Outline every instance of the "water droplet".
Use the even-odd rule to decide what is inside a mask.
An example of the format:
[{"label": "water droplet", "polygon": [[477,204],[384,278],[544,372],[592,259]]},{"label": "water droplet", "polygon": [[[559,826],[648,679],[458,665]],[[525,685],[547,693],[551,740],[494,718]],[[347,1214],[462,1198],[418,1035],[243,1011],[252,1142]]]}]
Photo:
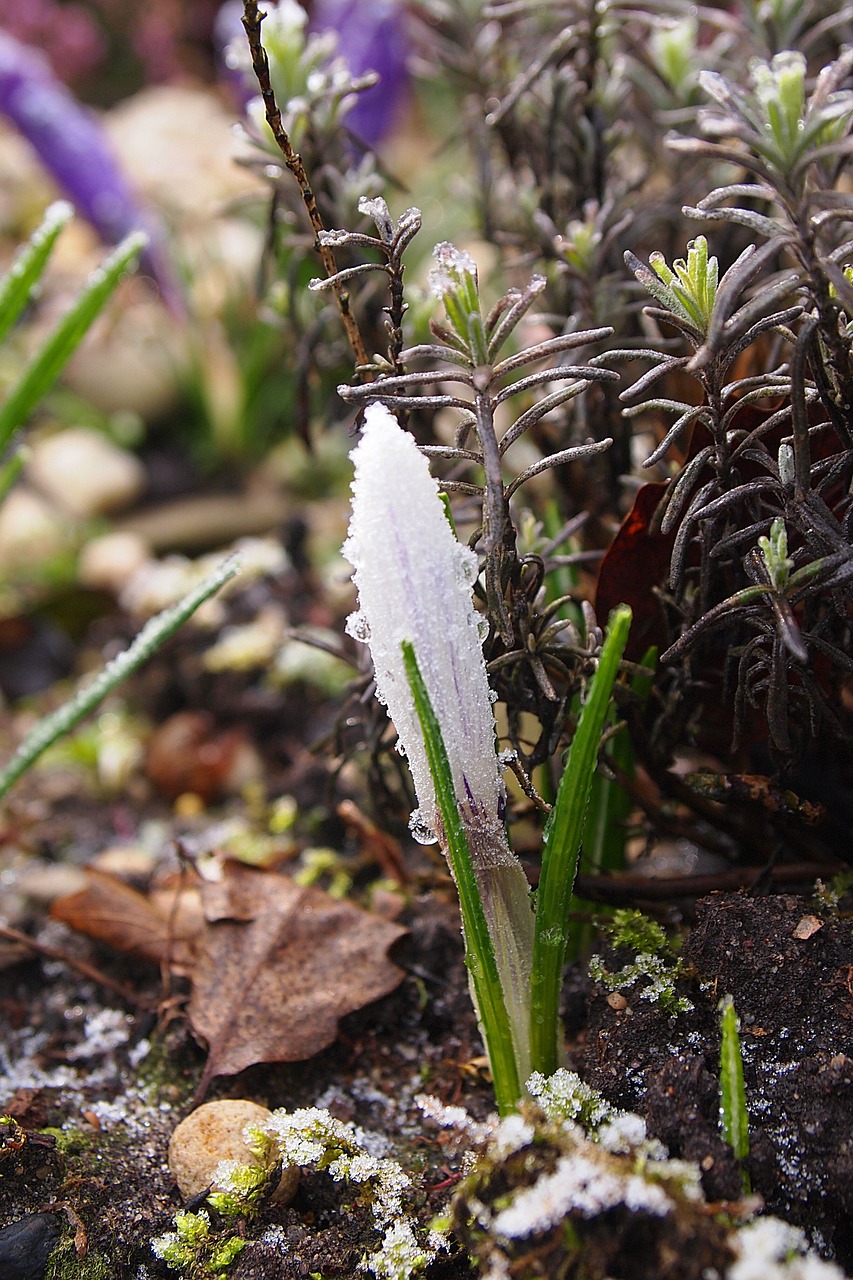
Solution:
[{"label": "water droplet", "polygon": [[355,612],[347,618],[345,626],[346,633],[356,640],[365,643],[369,642],[371,634],[370,625],[365,615],[361,612]]},{"label": "water droplet", "polygon": [[489,634],[489,623],[487,619],[480,617],[476,623],[476,628],[478,639],[482,644],[486,640]]},{"label": "water droplet", "polygon": [[456,566],[456,572],[461,585],[470,588],[476,581],[479,571],[479,565],[476,555],[469,548],[460,546]]},{"label": "water droplet", "polygon": [[410,832],[415,841],[423,845],[431,845],[437,843],[437,837],[432,828],[424,817],[420,809],[416,808],[411,814],[408,823]]},{"label": "water droplet", "polygon": [[498,700],[498,692],[490,688],[488,692],[488,697],[490,704],[494,705]]}]

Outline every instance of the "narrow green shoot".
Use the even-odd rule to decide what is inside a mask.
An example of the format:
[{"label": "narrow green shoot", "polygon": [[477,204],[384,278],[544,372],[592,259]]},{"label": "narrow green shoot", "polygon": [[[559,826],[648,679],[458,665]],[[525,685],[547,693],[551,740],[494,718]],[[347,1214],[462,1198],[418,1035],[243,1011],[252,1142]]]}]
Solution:
[{"label": "narrow green shoot", "polygon": [[73,207],[65,201],[57,201],[48,208],[41,224],[22,247],[11,266],[0,281],[0,343],[4,340],[30,300],[46,266],[56,241],[64,228],[73,217]]},{"label": "narrow green shoot", "polygon": [[[593,779],[590,802],[583,834],[584,870],[593,874],[608,870],[623,870],[625,863],[625,823],[631,809],[630,798],[618,782],[597,772]],[[604,758],[612,761],[621,775],[629,779],[633,777],[635,764],[631,743],[627,728],[623,725],[610,737],[604,750]],[[632,692],[643,704],[650,693],[658,654],[654,646],[645,653],[640,665],[647,670],[635,675],[631,682]],[[616,715],[612,707],[607,722],[612,722]]]},{"label": "narrow green shoot", "polygon": [[142,665],[195,611],[199,606],[240,571],[239,557],[229,557],[220,567],[180,601],[149,620],[128,648],[107,664],[99,674],[85,684],[62,706],[37,724],[25,738],[0,774],[0,800],[4,797],[17,780],[29,769],[39,756],[61,737],[70,732],[122,682]]},{"label": "narrow green shoot", "polygon": [[401,645],[405,668],[420,723],[438,805],[444,827],[447,851],[460,900],[467,963],[492,1073],[499,1114],[504,1115],[515,1111],[522,1092],[513,1046],[513,1036],[492,942],[472,861],[465,828],[460,815],[449,761],[440,726],[436,716],[411,643],[404,640]]},{"label": "narrow green shoot", "polygon": [[25,465],[25,454],[20,447],[13,443],[11,454],[0,463],[0,505],[2,503],[22,473]]},{"label": "narrow green shoot", "polygon": [[73,353],[111,296],[123,275],[135,262],[148,240],[144,233],[135,232],[125,238],[121,243],[92,274],[83,291],[59,322],[22,373],[0,410],[0,450],[5,447],[15,431],[49,390]]},{"label": "narrow green shoot", "polygon": [[[741,1165],[749,1154],[748,1114],[746,1102],[742,1056],[739,1035],[739,1024],[732,997],[727,994],[720,1003],[721,1015],[720,1094],[720,1119],[723,1136]],[[743,1190],[747,1195],[750,1190],[749,1173],[742,1167]]]},{"label": "narrow green shoot", "polygon": [[537,898],[531,992],[531,1054],[533,1069],[550,1076],[560,1066],[558,1045],[559,1005],[562,973],[568,941],[568,919],[583,830],[601,738],[619,665],[626,645],[632,616],[630,609],[622,605],[611,614],[606,637],[561,780],[556,801],[545,832],[540,881]]}]

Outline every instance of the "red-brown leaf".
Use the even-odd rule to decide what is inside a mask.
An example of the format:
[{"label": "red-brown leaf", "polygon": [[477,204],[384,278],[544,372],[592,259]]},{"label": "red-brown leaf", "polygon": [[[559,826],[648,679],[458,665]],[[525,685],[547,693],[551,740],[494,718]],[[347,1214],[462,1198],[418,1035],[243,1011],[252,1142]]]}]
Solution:
[{"label": "red-brown leaf", "polygon": [[194,942],[202,922],[193,906],[198,900],[194,888],[181,892],[177,886],[154,897],[147,897],[114,875],[92,868],[87,868],[87,885],[78,892],[56,900],[51,907],[51,915],[76,931],[129,955],[157,964],[168,961],[175,970],[185,969],[192,961]]},{"label": "red-brown leaf", "polygon": [[626,516],[600,565],[595,600],[596,614],[601,625],[605,624],[611,610],[620,604],[628,604],[634,614],[625,657],[638,662],[652,644],[663,645],[666,639],[660,602],[655,590],[667,582],[675,533],[665,535],[650,532],[652,517],[667,487],[664,482],[651,482],[641,486],[636,495],[632,509]]}]

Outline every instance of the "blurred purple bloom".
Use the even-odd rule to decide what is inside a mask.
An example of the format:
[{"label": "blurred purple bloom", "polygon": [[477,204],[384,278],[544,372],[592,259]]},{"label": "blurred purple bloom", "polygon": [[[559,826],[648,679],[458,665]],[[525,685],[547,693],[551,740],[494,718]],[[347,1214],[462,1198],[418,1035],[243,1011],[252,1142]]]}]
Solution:
[{"label": "blurred purple bloom", "polygon": [[[408,79],[406,63],[407,45],[401,0],[319,0],[312,6],[307,34],[321,34],[332,29],[338,36],[337,56],[344,59],[353,78],[374,70],[381,79],[376,86],[359,93],[355,104],[346,116],[346,125],[356,139],[371,147],[377,145],[393,128],[406,94]],[[241,20],[243,9],[242,0],[226,0],[217,16],[214,37],[223,52],[232,41],[246,42]],[[241,106],[258,92],[254,76],[237,71],[227,57],[223,58],[226,76]]]},{"label": "blurred purple bloom", "polygon": [[373,147],[393,129],[409,83],[406,62],[407,48],[403,7],[399,0],[317,0],[311,11],[309,31],[321,33],[332,28],[339,34],[338,52],[346,61],[351,74],[356,77],[370,71],[378,72],[380,83],[359,94],[356,103],[347,116],[347,125],[358,139]]},{"label": "blurred purple bloom", "polygon": [[242,25],[243,5],[242,0],[226,0],[221,6],[215,20],[213,32],[214,42],[219,54],[219,64],[223,75],[240,109],[245,109],[252,97],[257,96],[258,88],[254,75],[238,68],[228,53],[228,46],[237,41],[246,43],[246,35]]},{"label": "blurred purple bloom", "polygon": [[179,294],[160,230],[137,203],[94,114],[84,107],[54,75],[45,56],[0,30],[0,112],[17,128],[38,155],[47,170],[78,211],[108,244],[117,243],[133,230],[143,230],[149,235],[149,246],[143,257],[143,266],[158,282],[166,300],[175,309],[180,309]]}]

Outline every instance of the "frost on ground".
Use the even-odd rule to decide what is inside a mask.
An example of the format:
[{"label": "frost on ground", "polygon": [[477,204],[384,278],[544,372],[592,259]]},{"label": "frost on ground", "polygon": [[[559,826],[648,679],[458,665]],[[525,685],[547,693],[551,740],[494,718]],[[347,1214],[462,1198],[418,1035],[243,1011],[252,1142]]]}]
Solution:
[{"label": "frost on ground", "polygon": [[[571,1073],[562,1070],[549,1080],[535,1079],[530,1084],[540,1106],[492,1125],[480,1148],[479,1157],[458,1192],[453,1205],[453,1229],[478,1262],[487,1280],[501,1280],[515,1273],[533,1249],[546,1274],[568,1273],[574,1258],[583,1257],[584,1275],[596,1280],[623,1273],[625,1240],[642,1238],[631,1280],[844,1280],[840,1268],[808,1253],[804,1234],[777,1219],[761,1218],[741,1227],[726,1225],[717,1215],[709,1214],[701,1191],[699,1167],[691,1162],[670,1159],[660,1143],[648,1141],[643,1120],[610,1106]],[[475,1126],[454,1114],[458,1109],[423,1106],[443,1126],[455,1123],[470,1143]]]}]

